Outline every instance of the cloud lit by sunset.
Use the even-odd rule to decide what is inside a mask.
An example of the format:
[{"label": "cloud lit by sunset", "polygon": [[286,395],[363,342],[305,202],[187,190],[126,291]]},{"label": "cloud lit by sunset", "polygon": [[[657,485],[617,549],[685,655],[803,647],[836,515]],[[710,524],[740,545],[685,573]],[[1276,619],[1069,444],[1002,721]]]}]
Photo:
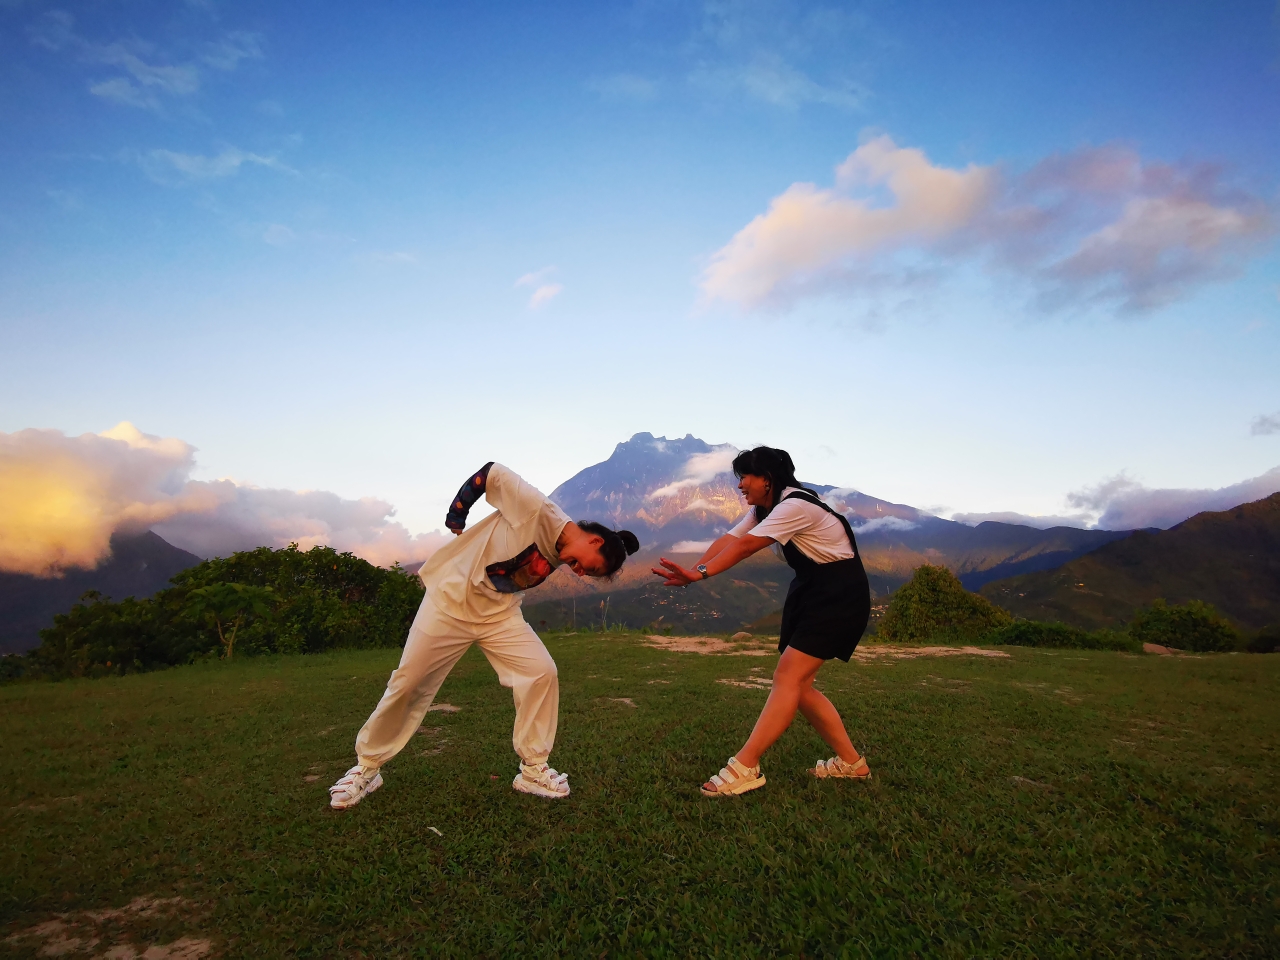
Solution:
[{"label": "cloud lit by sunset", "polygon": [[303,549],[321,544],[352,552],[380,565],[426,559],[445,538],[438,534],[411,536],[402,525],[390,519],[394,507],[373,497],[354,501],[317,491],[266,490],[229,481],[199,481],[188,479],[195,465],[194,448],[179,439],[148,436],[126,421],[105,432],[69,437],[56,430],[25,430],[0,436],[0,571],[52,575],[68,568],[92,568],[108,555],[113,533],[135,534],[153,528],[172,544],[202,556],[215,556],[266,545],[280,547],[296,541]]}]

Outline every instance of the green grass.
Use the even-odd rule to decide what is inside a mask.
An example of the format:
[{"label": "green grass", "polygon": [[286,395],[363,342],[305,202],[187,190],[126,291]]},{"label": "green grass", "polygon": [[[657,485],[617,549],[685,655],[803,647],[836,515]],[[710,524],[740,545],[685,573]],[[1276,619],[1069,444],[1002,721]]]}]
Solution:
[{"label": "green grass", "polygon": [[1277,781],[1280,656],[1145,657],[1106,652],[1009,649],[1008,659],[954,658],[827,665],[820,678],[876,772],[871,783],[811,781],[803,769],[826,752],[801,719],[765,757],[768,786],[742,799],[704,800],[696,789],[746,737],[766,693],[717,683],[772,671],[772,657],[708,657],[658,652],[627,638],[549,637],[562,680],[560,735],[552,763],[571,773],[572,797],[550,802],[512,792],[511,699],[474,648],[459,664],[438,697],[463,709],[427,715],[428,727],[385,771],[386,787],[345,814],[327,808],[327,787],[351,762],[354,734],[377,700],[399,651],[384,650],[236,661],[129,677],[0,687],[0,725],[10,764],[3,791],[0,955],[30,956],[37,940],[13,937],[60,913],[87,925],[84,911],[123,906],[138,897],[183,898],[176,906],[89,925],[104,941],[143,944],[206,936],[224,956],[591,955],[1016,955],[1273,956],[1280,952]]}]

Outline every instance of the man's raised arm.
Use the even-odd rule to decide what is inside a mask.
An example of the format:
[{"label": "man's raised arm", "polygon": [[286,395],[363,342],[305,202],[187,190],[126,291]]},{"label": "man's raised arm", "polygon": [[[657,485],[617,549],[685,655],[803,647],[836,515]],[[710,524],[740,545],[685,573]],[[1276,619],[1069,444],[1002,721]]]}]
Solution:
[{"label": "man's raised arm", "polygon": [[467,516],[471,507],[485,493],[488,475],[495,462],[490,461],[472,476],[460,489],[453,501],[445,519],[445,526],[456,535],[461,534],[465,528]]}]

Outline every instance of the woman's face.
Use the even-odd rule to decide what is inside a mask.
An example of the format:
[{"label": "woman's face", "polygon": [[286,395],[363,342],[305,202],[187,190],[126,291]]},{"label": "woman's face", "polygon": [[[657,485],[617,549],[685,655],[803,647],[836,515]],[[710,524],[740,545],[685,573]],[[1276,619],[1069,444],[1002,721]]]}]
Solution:
[{"label": "woman's face", "polygon": [[579,576],[603,577],[608,575],[608,565],[599,548],[603,545],[603,539],[598,536],[591,536],[569,543],[559,551],[559,558]]},{"label": "woman's face", "polygon": [[766,478],[750,474],[746,474],[741,477],[738,486],[749,506],[770,506],[772,502],[772,491],[770,481]]}]

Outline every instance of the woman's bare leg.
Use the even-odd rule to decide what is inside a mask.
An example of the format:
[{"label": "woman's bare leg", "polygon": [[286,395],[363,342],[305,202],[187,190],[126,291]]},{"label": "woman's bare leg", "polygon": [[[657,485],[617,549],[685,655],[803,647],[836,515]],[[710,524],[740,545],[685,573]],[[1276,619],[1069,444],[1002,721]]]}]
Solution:
[{"label": "woman's bare leg", "polygon": [[850,764],[856,763],[860,756],[852,744],[842,720],[833,704],[819,691],[810,686],[803,692],[799,705],[799,710],[819,734],[841,759]]},{"label": "woman's bare leg", "polygon": [[763,752],[771,746],[791,724],[800,705],[805,692],[810,691],[814,678],[824,661],[789,647],[782,654],[773,677],[773,684],[767,701],[747,742],[737,753],[737,759],[746,766],[753,767],[757,765]]}]

